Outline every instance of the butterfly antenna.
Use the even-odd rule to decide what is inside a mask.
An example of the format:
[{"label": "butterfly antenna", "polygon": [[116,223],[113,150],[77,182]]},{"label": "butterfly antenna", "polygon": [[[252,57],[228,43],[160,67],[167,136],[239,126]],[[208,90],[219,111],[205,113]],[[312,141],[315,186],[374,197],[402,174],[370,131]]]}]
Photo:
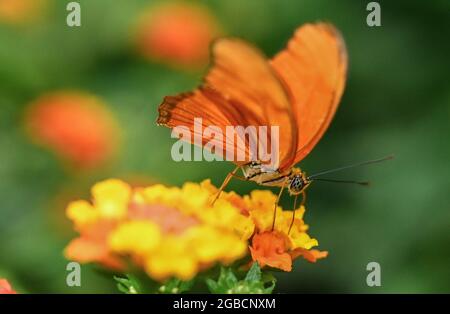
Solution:
[{"label": "butterfly antenna", "polygon": [[343,180],[325,179],[319,178],[317,179],[313,179],[313,181],[322,181],[327,182],[340,183],[344,183],[355,184],[363,186],[367,186],[371,183],[367,181],[359,181],[347,180]]},{"label": "butterfly antenna", "polygon": [[[340,171],[351,168],[373,164],[383,162],[394,158],[394,155],[390,155],[385,157],[377,159],[362,162],[350,165],[337,168],[319,172],[308,177],[308,179],[312,180],[316,180],[318,181],[317,177],[319,177],[323,175]],[[328,180],[326,181],[334,182],[332,181],[337,181],[339,180],[324,179],[320,179],[323,181]],[[342,182],[345,183],[358,183],[353,181],[349,181],[347,182]],[[361,182],[357,184],[364,183],[362,182]],[[362,185],[366,185],[368,184],[364,184]]]}]

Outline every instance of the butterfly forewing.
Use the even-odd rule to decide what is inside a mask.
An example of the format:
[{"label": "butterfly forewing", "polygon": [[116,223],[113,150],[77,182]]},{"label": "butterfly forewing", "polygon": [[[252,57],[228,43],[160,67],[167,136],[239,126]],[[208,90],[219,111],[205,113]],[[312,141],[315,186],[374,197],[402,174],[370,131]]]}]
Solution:
[{"label": "butterfly forewing", "polygon": [[[193,92],[165,98],[159,109],[158,123],[171,127],[180,126],[187,126],[194,132],[194,118],[202,118],[204,126],[213,125],[219,127],[225,135],[227,126],[240,126],[244,127],[253,126],[267,126],[269,134],[271,125],[279,127],[279,159],[282,164],[284,160],[292,159],[295,153],[297,138],[297,127],[293,116],[290,102],[282,84],[275,75],[267,60],[259,50],[246,42],[236,39],[220,39],[214,43],[212,52],[213,64],[204,81],[204,85]],[[248,137],[245,137],[245,147],[247,159],[251,156],[248,153]],[[223,147],[228,148],[226,144],[233,140],[224,136],[223,141]],[[232,147],[236,152],[243,147]],[[210,138],[203,138],[203,143],[208,142]],[[240,161],[233,160],[237,165],[244,163]],[[270,140],[264,143],[270,148]]]},{"label": "butterfly forewing", "polygon": [[280,167],[282,171],[291,167],[305,157],[313,149],[328,127],[335,113],[344,89],[347,67],[347,55],[344,43],[340,34],[332,25],[324,23],[307,24],[297,29],[293,37],[289,42],[286,49],[277,54],[270,63],[285,88],[291,102],[293,114],[298,128],[298,140],[296,144],[295,153],[291,160],[285,160]]},{"label": "butterfly forewing", "polygon": [[[194,118],[202,118],[204,126],[216,126],[226,135],[226,126],[267,126],[269,133],[272,126],[279,127],[278,150],[279,172],[284,173],[309,154],[327,129],[335,113],[344,89],[347,67],[347,55],[344,43],[339,33],[331,24],[317,23],[299,27],[285,49],[278,53],[272,60],[268,61],[258,49],[242,40],[234,39],[220,39],[213,44],[212,53],[213,63],[201,87],[192,92],[166,97],[159,108],[158,123],[169,127],[186,126],[194,133]],[[255,157],[249,155],[249,137],[244,137],[245,147],[237,146],[233,134],[232,138],[225,136],[220,140],[227,156],[232,154],[234,164],[241,165],[246,162],[236,160],[237,153],[243,151],[247,159]],[[201,146],[212,139],[203,137],[202,132],[197,132],[197,136],[202,137]],[[263,141],[266,150],[271,145],[270,141]]]}]

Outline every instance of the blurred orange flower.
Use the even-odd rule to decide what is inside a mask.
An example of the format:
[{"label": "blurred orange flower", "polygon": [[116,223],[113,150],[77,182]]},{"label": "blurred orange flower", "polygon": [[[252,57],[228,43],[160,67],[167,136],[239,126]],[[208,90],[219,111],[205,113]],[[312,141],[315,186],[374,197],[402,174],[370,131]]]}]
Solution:
[{"label": "blurred orange flower", "polygon": [[40,14],[45,5],[48,0],[0,0],[0,21],[14,24],[24,22],[28,20],[32,19]]},{"label": "blurred orange flower", "polygon": [[63,91],[44,95],[32,103],[26,113],[25,125],[31,138],[40,145],[50,148],[58,155],[78,168],[86,169],[99,166],[112,157],[117,148],[119,137],[119,129],[111,113],[103,103],[97,97],[84,93]]},{"label": "blurred orange flower", "polygon": [[145,56],[151,59],[164,61],[171,64],[193,67],[205,65],[208,59],[210,42],[219,34],[218,23],[211,13],[204,7],[197,4],[177,2],[161,5],[151,8],[142,18],[138,26],[137,37],[138,50]]},{"label": "blurred orange flower", "polygon": [[14,290],[12,288],[10,284],[6,279],[1,279],[0,277],[0,294],[16,294],[18,293]]}]

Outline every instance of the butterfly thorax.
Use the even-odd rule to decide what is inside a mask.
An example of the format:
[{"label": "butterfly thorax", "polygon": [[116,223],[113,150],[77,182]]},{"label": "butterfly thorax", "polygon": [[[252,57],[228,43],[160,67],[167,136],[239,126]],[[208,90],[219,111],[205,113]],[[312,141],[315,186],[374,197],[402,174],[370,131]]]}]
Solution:
[{"label": "butterfly thorax", "polygon": [[294,167],[285,172],[281,172],[277,169],[278,170],[272,170],[263,166],[260,162],[254,161],[250,163],[241,167],[244,175],[247,180],[253,181],[260,185],[269,186],[286,187],[291,195],[297,195],[303,192],[304,189],[308,187],[311,182],[306,175],[307,174],[300,169]]}]

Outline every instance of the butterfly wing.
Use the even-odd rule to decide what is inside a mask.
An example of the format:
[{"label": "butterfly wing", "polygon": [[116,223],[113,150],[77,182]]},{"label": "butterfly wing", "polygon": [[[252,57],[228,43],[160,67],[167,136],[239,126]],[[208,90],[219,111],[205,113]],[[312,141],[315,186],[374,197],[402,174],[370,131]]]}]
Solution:
[{"label": "butterfly wing", "polygon": [[[234,141],[230,138],[224,138],[215,140],[214,137],[208,138],[204,136],[203,131],[195,128],[195,118],[202,118],[202,126],[217,126],[222,134],[226,134],[226,126],[231,124],[234,116],[238,116],[237,106],[232,106],[220,93],[213,89],[205,86],[202,86],[192,92],[184,93],[174,96],[166,96],[158,109],[159,113],[157,124],[171,128],[182,127],[187,127],[191,135],[188,140],[192,144],[200,143],[201,147],[209,143],[216,146],[222,147],[222,152],[214,152],[218,155],[224,155],[225,151],[223,150],[234,146]],[[245,148],[244,150],[232,152],[234,157],[240,152],[248,156]],[[195,136],[201,141],[195,141]]]},{"label": "butterfly wing", "polygon": [[285,160],[280,167],[281,171],[288,169],[308,155],[320,139],[328,127],[336,111],[345,86],[347,66],[347,55],[344,42],[340,34],[332,25],[324,23],[306,24],[298,28],[286,48],[277,54],[270,62],[272,67],[282,82],[292,104],[292,108],[298,129],[298,138],[296,151],[291,160]]},{"label": "butterfly wing", "polygon": [[[225,38],[217,40],[212,47],[213,64],[204,80],[204,84],[193,92],[165,98],[159,109],[158,123],[172,128],[178,126],[187,126],[194,133],[194,118],[202,118],[204,126],[217,126],[222,130],[222,134],[226,135],[226,126],[268,126],[279,126],[280,141],[279,146],[279,158],[281,162],[295,153],[297,137],[297,129],[288,97],[281,83],[275,75],[267,60],[259,50],[242,40]],[[224,136],[223,141],[223,147],[227,150],[227,144],[231,139]],[[202,137],[202,145],[211,140],[197,133]],[[248,138],[244,138],[246,150],[248,150]],[[233,149],[241,149],[234,145]],[[235,160],[235,164],[240,164]]]}]

